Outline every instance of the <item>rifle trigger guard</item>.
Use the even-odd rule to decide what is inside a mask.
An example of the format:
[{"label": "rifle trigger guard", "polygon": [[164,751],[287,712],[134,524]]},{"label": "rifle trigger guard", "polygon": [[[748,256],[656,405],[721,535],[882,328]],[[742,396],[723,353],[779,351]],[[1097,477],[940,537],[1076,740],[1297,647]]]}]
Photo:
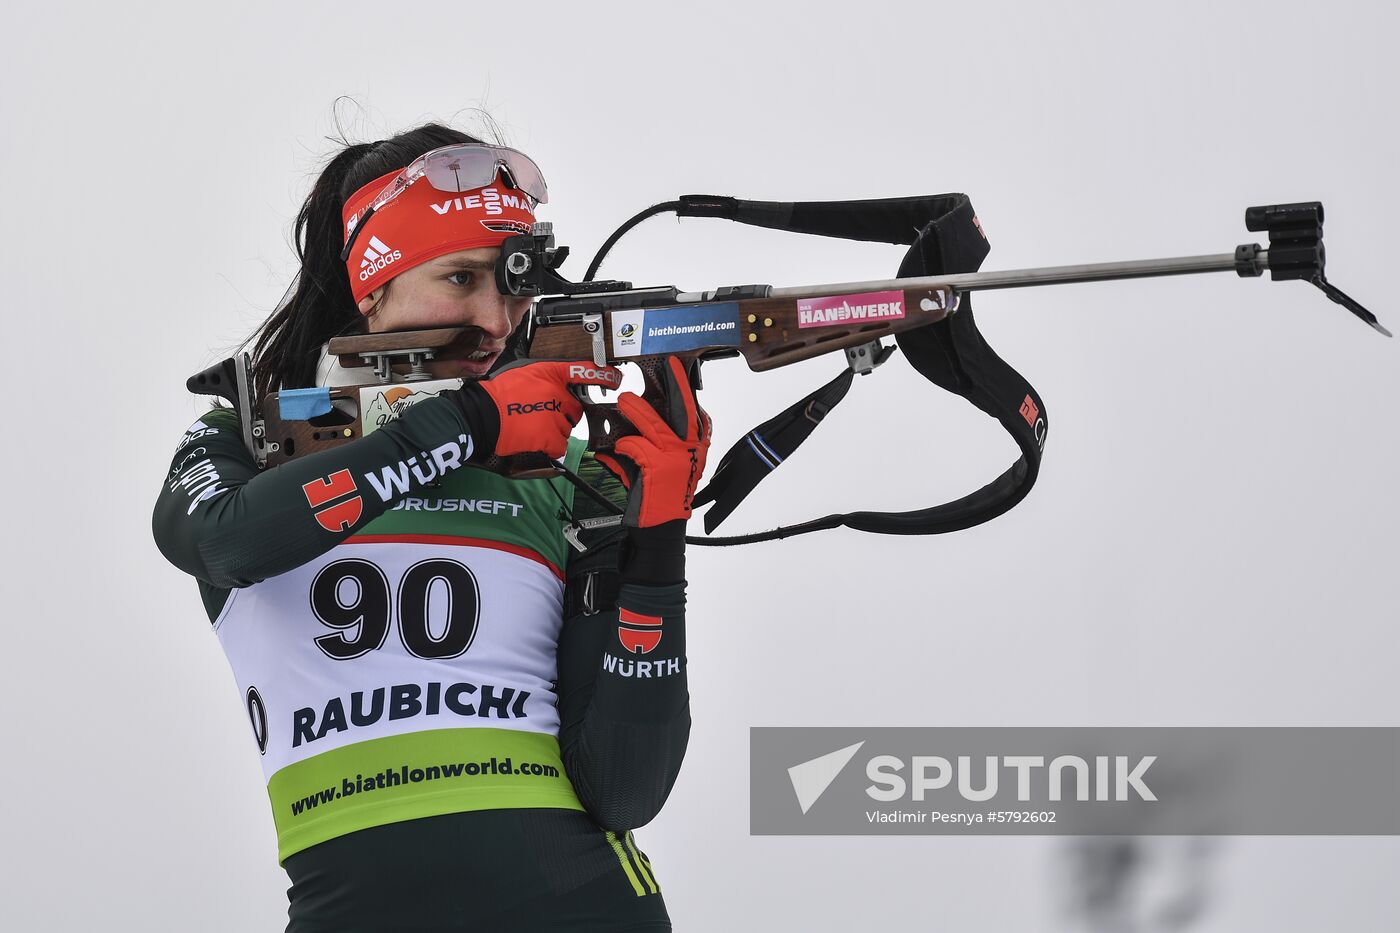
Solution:
[{"label": "rifle trigger guard", "polygon": [[592,348],[592,361],[600,368],[608,365],[606,347],[603,330],[603,315],[600,311],[582,314],[583,328],[590,335]]}]

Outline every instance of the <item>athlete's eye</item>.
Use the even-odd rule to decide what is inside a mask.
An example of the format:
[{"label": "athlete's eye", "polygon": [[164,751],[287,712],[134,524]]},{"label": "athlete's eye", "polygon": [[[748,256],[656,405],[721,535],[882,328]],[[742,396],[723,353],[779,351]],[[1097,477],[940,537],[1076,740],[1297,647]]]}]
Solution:
[{"label": "athlete's eye", "polygon": [[449,274],[446,279],[453,284],[464,287],[470,285],[473,279],[472,273],[464,271],[460,271]]}]

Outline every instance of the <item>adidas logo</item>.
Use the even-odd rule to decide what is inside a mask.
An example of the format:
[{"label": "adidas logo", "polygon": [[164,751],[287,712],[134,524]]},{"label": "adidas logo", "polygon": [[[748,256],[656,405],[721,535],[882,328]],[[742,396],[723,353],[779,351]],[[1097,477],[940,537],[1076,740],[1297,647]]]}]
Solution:
[{"label": "adidas logo", "polygon": [[392,253],[392,249],[376,236],[371,236],[370,244],[365,250],[361,265],[362,268],[366,266],[371,265],[382,256]]},{"label": "adidas logo", "polygon": [[403,257],[401,251],[391,248],[376,236],[371,236],[369,244],[364,251],[359,273],[360,281],[366,281],[370,277]]}]

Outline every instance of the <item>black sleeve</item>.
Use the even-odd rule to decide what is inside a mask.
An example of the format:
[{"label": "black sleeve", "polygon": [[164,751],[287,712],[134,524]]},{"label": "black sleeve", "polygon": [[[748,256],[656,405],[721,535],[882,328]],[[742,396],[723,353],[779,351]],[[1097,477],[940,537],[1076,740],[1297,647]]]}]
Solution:
[{"label": "black sleeve", "polygon": [[[685,640],[684,521],[657,529],[614,531],[594,538],[587,555],[571,564],[558,657],[561,756],[581,801],[594,820],[606,829],[621,831],[647,824],[659,812],[677,778],[685,753],[691,724],[686,673]],[[619,483],[588,458],[579,471],[611,498],[626,497]]]},{"label": "black sleeve", "polygon": [[398,419],[368,435],[333,450],[312,454],[260,472],[242,440],[237,415],[229,409],[214,409],[192,427],[180,443],[154,508],[153,531],[157,547],[171,563],[209,585],[228,588],[246,586],[298,567],[335,546],[404,497],[463,465],[473,452],[472,431],[458,405],[446,398],[433,398],[408,408]]}]

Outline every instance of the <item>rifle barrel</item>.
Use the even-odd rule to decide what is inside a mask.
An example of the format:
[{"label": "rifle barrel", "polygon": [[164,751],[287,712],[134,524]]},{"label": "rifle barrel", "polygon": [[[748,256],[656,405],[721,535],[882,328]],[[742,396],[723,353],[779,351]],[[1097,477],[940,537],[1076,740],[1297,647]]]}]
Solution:
[{"label": "rifle barrel", "polygon": [[[986,290],[1215,272],[1235,272],[1238,261],[1233,253],[1137,261],[1101,263],[909,278],[840,283],[824,285],[772,288],[771,298],[803,298],[898,289],[930,288],[941,285],[968,292]],[[1260,249],[1256,257],[1260,268],[1267,268],[1268,252]]]}]

